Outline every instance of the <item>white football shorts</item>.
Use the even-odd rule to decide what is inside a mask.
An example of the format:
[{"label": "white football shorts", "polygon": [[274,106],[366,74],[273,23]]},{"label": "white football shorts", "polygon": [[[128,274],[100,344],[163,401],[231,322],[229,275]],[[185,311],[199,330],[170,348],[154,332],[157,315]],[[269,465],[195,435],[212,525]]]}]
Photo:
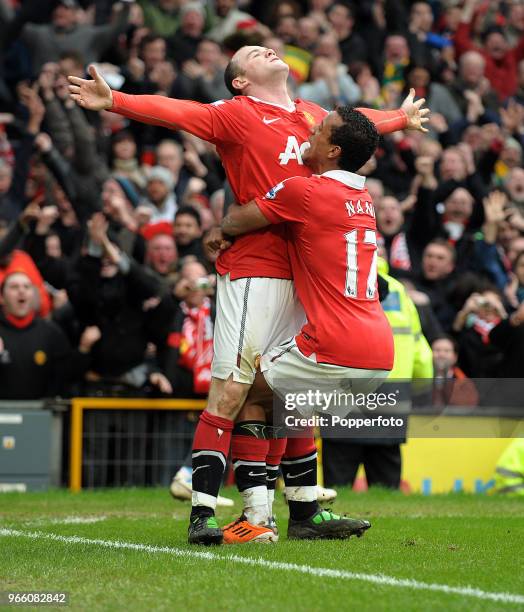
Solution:
[{"label": "white football shorts", "polygon": [[[261,363],[261,369],[268,384],[276,393],[285,394],[291,390],[297,393],[301,393],[318,390],[322,394],[359,395],[367,395],[376,391],[388,376],[390,371],[353,368],[317,362],[314,354],[308,357],[301,353],[296,343],[295,338],[291,337],[262,356]],[[327,405],[322,402],[318,405],[297,406],[297,410],[303,416],[308,418],[317,412],[344,417],[349,413],[352,407],[345,402],[335,402],[331,405]]]},{"label": "white football shorts", "polygon": [[256,373],[255,360],[259,357],[291,336],[296,335],[305,323],[304,311],[296,295],[293,280],[256,277],[230,280],[230,274],[218,275],[217,284],[217,295],[216,318],[214,330],[214,357],[212,365],[212,376],[226,381],[231,374],[234,381],[252,385]]}]

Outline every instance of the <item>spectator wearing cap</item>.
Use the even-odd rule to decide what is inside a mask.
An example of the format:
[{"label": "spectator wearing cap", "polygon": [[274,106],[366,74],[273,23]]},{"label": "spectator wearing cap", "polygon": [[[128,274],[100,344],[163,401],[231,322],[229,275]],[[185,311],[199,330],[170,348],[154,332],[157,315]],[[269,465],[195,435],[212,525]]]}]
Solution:
[{"label": "spectator wearing cap", "polygon": [[175,196],[173,192],[174,186],[174,181],[172,173],[166,168],[160,166],[156,166],[151,169],[148,177],[146,189],[147,199],[145,205],[150,208],[152,214],[150,222],[154,224],[163,221],[173,223],[174,217],[178,207]]},{"label": "spectator wearing cap", "polygon": [[66,383],[80,377],[86,369],[91,348],[99,336],[98,330],[88,327],[80,338],[79,350],[72,350],[65,334],[54,322],[37,317],[34,299],[35,288],[30,279],[24,272],[14,271],[6,276],[0,285],[0,399],[37,399],[55,396],[66,391]]},{"label": "spectator wearing cap", "polygon": [[161,279],[167,281],[176,270],[178,259],[177,245],[174,237],[172,225],[164,222],[154,225],[150,225],[145,228],[144,233],[146,240],[146,249],[145,264]]},{"label": "spectator wearing cap", "polygon": [[51,23],[47,24],[37,24],[29,23],[24,26],[21,33],[21,40],[29,49],[33,65],[33,72],[38,73],[45,62],[58,62],[62,53],[72,50],[79,52],[87,63],[99,61],[103,54],[125,29],[128,21],[130,6],[133,0],[126,0],[112,23],[101,25],[90,25],[78,22],[78,10],[79,6],[76,0],[59,0],[52,14]]},{"label": "spectator wearing cap", "polygon": [[472,41],[471,24],[475,10],[478,4],[477,0],[466,0],[464,6],[460,23],[455,34],[455,41],[456,51],[458,56],[470,50],[478,51],[484,58],[486,62],[486,76],[497,93],[501,101],[515,94],[517,87],[517,65],[524,57],[524,37],[521,37],[518,43],[514,48],[510,48],[503,29],[498,26],[490,26],[484,31],[482,36],[483,46],[478,46]]},{"label": "spectator wearing cap", "polygon": [[[32,257],[24,250],[15,247],[21,244],[25,235],[29,230],[29,224],[31,220],[31,215],[26,213],[27,209],[22,212],[17,220],[11,224],[8,230],[3,236],[0,241],[0,283],[2,283],[8,276],[14,272],[23,272],[30,280],[32,289],[35,293],[34,300],[35,310],[43,317],[47,316],[51,309],[51,300],[43,278]],[[31,206],[39,210],[38,205],[34,204]]]},{"label": "spectator wearing cap", "polygon": [[194,58],[199,44],[203,37],[206,16],[204,7],[198,1],[191,1],[183,5],[180,9],[180,25],[175,35],[168,41],[170,45],[170,57],[172,57],[178,68],[181,68],[185,62]]},{"label": "spectator wearing cap", "polygon": [[202,223],[200,215],[192,206],[184,206],[179,208],[175,216],[174,229],[174,234],[179,255],[181,259],[190,255],[194,256],[201,261],[205,261],[205,257],[202,242]]}]

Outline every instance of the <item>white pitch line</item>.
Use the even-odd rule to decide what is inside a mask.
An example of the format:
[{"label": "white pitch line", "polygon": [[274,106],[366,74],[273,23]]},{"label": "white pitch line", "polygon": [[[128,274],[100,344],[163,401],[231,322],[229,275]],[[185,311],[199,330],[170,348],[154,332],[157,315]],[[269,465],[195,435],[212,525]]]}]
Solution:
[{"label": "white pitch line", "polygon": [[361,581],[386,586],[438,592],[506,603],[524,604],[524,595],[504,592],[491,592],[468,586],[460,587],[434,583],[428,583],[410,579],[402,579],[380,574],[369,574],[283,562],[271,561],[261,558],[245,557],[233,554],[217,554],[205,551],[197,551],[161,546],[157,546],[128,542],[84,538],[79,536],[65,536],[57,534],[42,532],[28,532],[12,529],[0,528],[0,536],[29,538],[35,540],[49,540],[62,543],[100,546],[112,549],[124,549],[155,554],[169,554],[176,557],[207,560],[208,561],[223,561],[261,567],[267,569],[300,573],[318,577],[332,578]]}]

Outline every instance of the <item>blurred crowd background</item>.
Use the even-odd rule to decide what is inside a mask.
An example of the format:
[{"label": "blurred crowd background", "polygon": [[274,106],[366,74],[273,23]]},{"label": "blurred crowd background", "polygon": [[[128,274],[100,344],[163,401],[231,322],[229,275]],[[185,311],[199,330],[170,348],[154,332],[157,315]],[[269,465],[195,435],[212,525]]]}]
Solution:
[{"label": "blurred crowd background", "polygon": [[[93,113],[80,109],[68,97],[66,75],[85,76],[87,64],[95,62],[113,89],[134,94],[155,94],[207,103],[230,97],[222,76],[229,57],[244,43],[272,47],[290,66],[289,88],[293,96],[311,100],[329,110],[342,103],[385,109],[398,108],[411,87],[431,108],[430,132],[399,132],[382,138],[375,156],[362,170],[376,206],[381,252],[392,276],[401,281],[417,308],[423,333],[432,347],[435,376],[461,383],[472,377],[524,377],[524,171],[522,164],[524,125],[524,1],[449,0],[424,2],[365,0],[353,3],[325,0],[140,0],[114,3],[110,0],[0,0],[0,274],[2,309],[0,316],[0,399],[30,399],[77,394],[205,397],[209,385],[214,315],[214,256],[203,247],[203,236],[221,220],[228,193],[223,169],[213,146],[186,133],[135,123],[109,112]],[[478,397],[468,392],[454,398],[457,404],[476,404]]]}]

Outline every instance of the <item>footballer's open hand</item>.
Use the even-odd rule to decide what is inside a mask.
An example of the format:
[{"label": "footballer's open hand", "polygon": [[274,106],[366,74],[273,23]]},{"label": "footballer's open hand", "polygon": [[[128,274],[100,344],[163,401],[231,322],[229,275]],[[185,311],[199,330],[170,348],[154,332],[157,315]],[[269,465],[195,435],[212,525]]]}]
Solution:
[{"label": "footballer's open hand", "polygon": [[113,101],[112,93],[109,86],[99,73],[94,65],[89,65],[88,72],[93,80],[84,79],[73,76],[68,76],[70,97],[80,106],[89,110],[98,111],[111,108]]},{"label": "footballer's open hand", "polygon": [[429,117],[430,109],[422,106],[425,102],[424,98],[415,101],[415,91],[412,87],[409,93],[403,102],[400,108],[407,114],[407,129],[416,130],[423,132],[428,132],[428,129],[423,125],[429,122]]}]

